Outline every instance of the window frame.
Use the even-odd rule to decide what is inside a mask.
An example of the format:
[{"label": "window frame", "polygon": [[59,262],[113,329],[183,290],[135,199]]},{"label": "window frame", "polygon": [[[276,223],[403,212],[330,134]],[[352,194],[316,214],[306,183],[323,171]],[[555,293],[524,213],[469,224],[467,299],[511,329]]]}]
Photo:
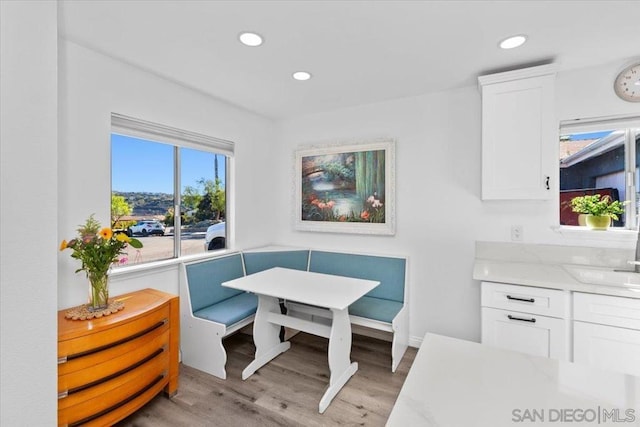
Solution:
[{"label": "window frame", "polygon": [[[639,200],[637,192],[640,188],[637,184],[640,175],[636,169],[636,153],[635,140],[640,134],[640,115],[628,115],[624,116],[615,116],[595,118],[567,120],[559,122],[559,137],[563,135],[608,130],[625,130],[624,142],[625,184],[626,200],[630,201],[625,206],[625,227],[617,227],[610,230],[614,232],[625,231],[637,231],[639,223],[637,204]],[[561,230],[580,230],[584,227],[560,224],[560,206],[557,206],[558,225]],[[560,160],[556,157],[556,164]],[[631,131],[638,128],[637,132]],[[558,149],[555,154],[558,155]],[[560,183],[558,179],[558,187]]]},{"label": "window frame", "polygon": [[[234,142],[168,126],[116,113],[111,113],[111,128],[110,135],[114,134],[141,139],[147,141],[171,146],[173,150],[173,160],[174,224],[173,257],[155,260],[119,267],[115,271],[144,269],[149,266],[170,265],[185,259],[190,259],[206,257],[213,253],[218,255],[222,252],[230,250],[234,241],[232,232],[233,212],[232,206],[233,200],[232,194],[231,171],[233,167],[235,148]],[[213,251],[205,251],[201,254],[182,255],[181,240],[181,205],[182,173],[181,148],[187,148],[225,156],[224,178],[226,203],[225,212],[225,235],[226,245],[225,249]],[[110,176],[110,195],[113,194],[112,181],[113,176]]]}]

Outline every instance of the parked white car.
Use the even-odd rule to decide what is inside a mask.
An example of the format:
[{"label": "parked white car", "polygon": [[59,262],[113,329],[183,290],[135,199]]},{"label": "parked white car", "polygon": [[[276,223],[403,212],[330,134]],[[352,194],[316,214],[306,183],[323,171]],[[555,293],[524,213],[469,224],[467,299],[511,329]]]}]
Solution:
[{"label": "parked white car", "polygon": [[127,229],[127,234],[130,236],[137,235],[139,234],[143,236],[152,235],[165,235],[165,226],[160,222],[156,220],[142,220]]},{"label": "parked white car", "polygon": [[215,224],[208,227],[206,232],[204,245],[205,251],[215,250],[220,249],[224,249],[226,246],[226,222],[221,222],[216,224]]}]

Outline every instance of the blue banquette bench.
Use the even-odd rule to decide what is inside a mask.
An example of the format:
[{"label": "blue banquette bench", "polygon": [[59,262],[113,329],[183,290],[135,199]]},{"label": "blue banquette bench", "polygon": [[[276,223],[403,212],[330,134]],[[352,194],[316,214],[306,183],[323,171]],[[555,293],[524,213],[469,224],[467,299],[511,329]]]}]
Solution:
[{"label": "blue banquette bench", "polygon": [[[344,252],[269,247],[233,253],[214,258],[182,264],[180,286],[181,300],[181,346],[183,363],[221,378],[225,379],[226,354],[222,339],[252,322],[257,308],[257,299],[254,295],[220,286],[223,282],[274,267],[281,267],[381,281],[380,285],[350,306],[349,311],[352,324],[392,333],[392,372],[396,370],[408,346],[409,309],[407,284],[407,257],[356,254]],[[319,309],[285,301],[287,310],[311,316],[324,316],[330,318],[330,312],[319,313]]]}]

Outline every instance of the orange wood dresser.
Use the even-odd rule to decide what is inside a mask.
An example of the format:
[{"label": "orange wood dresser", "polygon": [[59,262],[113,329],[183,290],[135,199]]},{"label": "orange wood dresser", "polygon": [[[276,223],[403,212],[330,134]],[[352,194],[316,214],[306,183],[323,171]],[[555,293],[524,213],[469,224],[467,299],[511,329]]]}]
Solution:
[{"label": "orange wood dresser", "polygon": [[170,397],[178,391],[179,301],[177,296],[152,289],[146,289],[114,297],[125,302],[125,307],[122,311],[94,320],[70,320],[65,318],[66,309],[58,312],[58,424],[62,426],[86,425],[91,426],[109,426],[131,414],[153,398],[162,390]]}]

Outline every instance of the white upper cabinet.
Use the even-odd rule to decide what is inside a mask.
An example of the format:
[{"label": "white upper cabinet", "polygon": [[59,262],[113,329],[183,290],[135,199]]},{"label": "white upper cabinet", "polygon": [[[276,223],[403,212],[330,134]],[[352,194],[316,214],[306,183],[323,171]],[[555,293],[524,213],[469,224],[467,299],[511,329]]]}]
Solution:
[{"label": "white upper cabinet", "polygon": [[478,77],[482,95],[482,200],[535,200],[548,199],[552,197],[554,170],[555,148],[558,142],[558,132],[555,114],[555,104],[554,89],[556,66],[552,64]]}]

